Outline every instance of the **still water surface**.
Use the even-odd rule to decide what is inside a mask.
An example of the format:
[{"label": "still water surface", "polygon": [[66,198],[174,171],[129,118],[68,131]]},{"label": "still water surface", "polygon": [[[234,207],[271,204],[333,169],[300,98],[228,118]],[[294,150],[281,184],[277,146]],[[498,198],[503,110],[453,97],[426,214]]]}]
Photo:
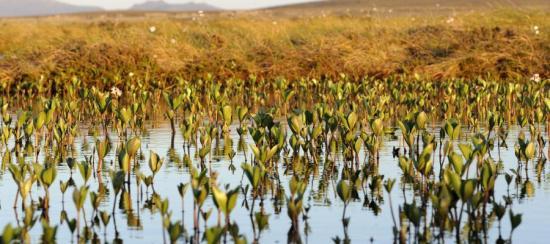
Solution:
[{"label": "still water surface", "polygon": [[[140,170],[147,175],[151,174],[148,165],[149,149],[165,158],[165,163],[155,178],[154,185],[157,193],[163,198],[169,198],[173,221],[183,218],[186,230],[191,233],[193,229],[192,207],[194,198],[189,190],[184,198],[185,212],[181,212],[181,199],[177,190],[177,184],[189,182],[189,169],[168,160],[169,156],[171,132],[169,124],[165,123],[153,127],[149,126],[148,132],[141,137],[144,157],[140,162]],[[323,170],[323,163],[319,163],[319,173],[310,179],[304,205],[310,208],[307,221],[300,223],[301,238],[304,243],[331,243],[333,238],[338,236],[342,239],[344,235],[341,221],[343,205],[336,193],[335,186],[337,179],[329,180],[325,191],[319,192],[319,185]],[[545,174],[548,166],[544,168],[540,181],[536,176],[534,167],[531,165],[528,171],[529,177],[535,187],[534,195],[530,197],[521,195],[521,185],[511,184],[510,193],[514,199],[513,206],[514,212],[523,214],[523,222],[513,234],[513,242],[522,243],[548,243],[550,236],[548,229],[550,225],[550,176]],[[377,212],[364,204],[362,195],[360,201],[351,202],[347,210],[347,216],[351,217],[348,233],[352,243],[391,243],[393,239],[392,230],[393,224],[387,198],[387,192],[383,191],[383,199]],[[162,243],[162,225],[159,212],[152,213],[142,205],[147,198],[144,184],[140,199],[136,190],[135,177],[131,191],[133,209],[131,213],[117,207],[116,212],[116,223],[121,239],[130,243]],[[392,192],[393,209],[397,212],[398,205],[402,206],[404,199],[400,184],[401,170],[398,166],[398,160],[392,157],[392,148],[400,145],[400,139],[385,138],[384,145],[380,153],[380,163],[379,172],[385,179],[392,178],[398,180]],[[230,162],[228,158],[213,153],[211,168],[219,173],[218,182],[220,186],[228,184],[233,188],[240,184],[247,185],[247,179],[243,177],[240,165],[245,161],[244,152],[237,150],[238,135],[233,128],[232,136],[237,154],[232,161],[237,168],[234,172],[229,169]],[[51,199],[49,214],[51,224],[60,224],[60,215],[63,208],[67,212],[69,217],[76,217],[76,212],[72,199],[72,189],[66,190],[64,206],[59,188],[59,180],[66,181],[71,177],[70,169],[63,163],[58,166],[58,175],[55,182],[50,189]],[[265,213],[270,214],[268,230],[262,233],[260,243],[286,243],[291,222],[286,212],[285,203],[279,213],[275,213],[273,203],[268,195],[264,202]],[[22,219],[20,208],[18,217],[12,207],[17,188],[7,169],[0,171],[0,228],[9,223],[17,226],[17,218]],[[249,241],[253,240],[253,232],[248,210],[242,205],[245,196],[241,193],[235,209],[230,218],[239,225],[240,230]],[[508,148],[501,148],[500,155],[505,172],[517,168],[517,160],[512,149],[519,132],[518,127],[511,127],[507,140]],[[82,161],[85,155],[93,155],[94,136],[79,136],[75,142],[75,158]],[[68,243],[74,240],[66,223],[58,228],[57,239],[58,243]],[[507,192],[507,185],[503,176],[499,176],[496,183],[495,196],[499,203]],[[214,209],[207,225],[214,226],[217,222],[217,215],[213,202],[209,196],[202,209]],[[175,135],[175,153],[181,158],[183,154],[183,140],[180,135]],[[494,243],[498,237],[497,221],[490,228],[487,242]],[[100,210],[111,212],[113,201],[112,192],[101,205]],[[42,229],[37,223],[31,232],[32,243],[39,242]],[[503,219],[502,226],[503,237],[508,238],[510,227],[508,212]],[[280,165],[281,182],[287,192],[291,175],[284,175],[285,169]],[[113,239],[115,233],[112,219],[106,231],[108,241]],[[43,194],[43,190],[35,185],[33,189],[32,197],[34,201]],[[86,220],[90,222],[92,208],[88,199],[85,205]],[[89,182],[90,190],[97,191],[98,180],[95,174]],[[72,176],[78,186],[84,182],[76,168]],[[108,165],[112,161],[117,165],[114,147],[106,159]],[[104,172],[102,176],[105,184],[110,188],[108,172]],[[405,194],[409,202],[413,195],[412,190],[407,190]],[[497,147],[490,153],[498,160]],[[112,132],[113,148],[117,143],[117,139]],[[454,243],[454,237],[449,233],[448,240]],[[253,143],[251,138],[246,138],[247,143]],[[99,233],[103,239],[103,229]],[[83,129],[82,134],[86,135],[87,131]],[[438,171],[437,161],[434,170]],[[218,145],[223,148],[223,141]],[[190,148],[193,155],[195,148]],[[252,153],[247,149],[247,156]],[[216,150],[215,143],[212,150]]]}]

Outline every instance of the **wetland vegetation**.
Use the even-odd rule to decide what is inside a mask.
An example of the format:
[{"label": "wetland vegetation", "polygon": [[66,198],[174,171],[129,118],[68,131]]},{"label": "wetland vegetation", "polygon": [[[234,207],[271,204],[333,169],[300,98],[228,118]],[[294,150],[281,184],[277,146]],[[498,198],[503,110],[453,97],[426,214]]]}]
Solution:
[{"label": "wetland vegetation", "polygon": [[[37,31],[32,29],[10,36],[1,32],[2,44],[0,106],[2,118],[0,125],[0,243],[69,242],[258,243],[286,242],[293,243],[350,243],[487,242],[538,241],[550,222],[548,169],[550,121],[549,73],[547,13],[528,13],[528,21],[508,12],[478,14],[487,18],[475,22],[467,13],[457,27],[438,16],[413,29],[403,17],[383,23],[353,16],[327,17],[331,20],[301,19],[263,20],[251,27],[237,18],[234,31],[222,32],[227,26],[217,20],[194,21],[186,32],[174,31],[185,24],[174,19],[163,22],[76,22],[41,40],[28,40]],[[21,20],[26,25],[57,29],[55,19],[35,24]],[[9,30],[17,25],[15,20],[1,20],[0,25]],[[181,43],[162,33],[178,33],[188,42]],[[162,59],[177,49],[185,50],[171,61]],[[389,45],[371,41],[384,32]],[[39,50],[30,45],[18,50],[17,44],[35,42]],[[462,45],[447,45],[459,36],[473,41],[456,40]],[[250,28],[263,33],[247,33],[254,38],[241,38]],[[69,36],[82,42],[66,43],[61,39]],[[378,55],[385,51],[395,51],[404,55]],[[444,33],[443,38],[433,41],[433,33]],[[271,33],[261,26],[274,26]],[[277,48],[267,53],[261,47]],[[412,37],[418,38],[408,43],[403,40]],[[531,28],[536,21],[538,34]],[[227,42],[233,38],[243,43]],[[90,26],[77,32],[79,26]]]}]

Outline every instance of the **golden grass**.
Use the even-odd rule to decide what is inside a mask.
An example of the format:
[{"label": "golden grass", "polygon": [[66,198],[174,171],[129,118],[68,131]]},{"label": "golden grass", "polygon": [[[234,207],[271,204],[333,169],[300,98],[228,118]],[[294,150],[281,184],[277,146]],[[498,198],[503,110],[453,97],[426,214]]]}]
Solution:
[{"label": "golden grass", "polygon": [[[383,77],[416,73],[436,79],[445,78],[469,78],[485,76],[502,79],[526,78],[535,73],[550,77],[550,14],[545,11],[501,10],[490,12],[457,13],[452,23],[448,23],[450,16],[387,16],[371,17],[359,15],[345,16],[276,17],[272,15],[242,14],[203,18],[195,21],[171,15],[151,18],[145,17],[140,18],[75,16],[32,19],[0,19],[0,80],[4,83],[34,82],[42,76],[52,79],[65,79],[74,75],[87,82],[109,82],[122,80],[131,72],[150,80],[195,79],[211,74],[219,78],[256,76],[268,79],[283,77],[291,79],[302,77],[331,77],[344,73],[356,78],[367,76]],[[156,26],[157,32],[149,33],[149,26]],[[539,26],[540,34],[536,35],[533,28]]]}]

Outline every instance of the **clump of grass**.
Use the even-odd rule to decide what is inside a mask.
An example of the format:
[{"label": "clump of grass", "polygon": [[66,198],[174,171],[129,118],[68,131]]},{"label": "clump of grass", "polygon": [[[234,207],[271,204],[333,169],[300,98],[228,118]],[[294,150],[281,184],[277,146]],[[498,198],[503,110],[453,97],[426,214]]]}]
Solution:
[{"label": "clump of grass", "polygon": [[[245,78],[252,74],[260,78],[271,79],[282,77],[293,79],[304,77],[337,77],[341,72],[356,78],[367,76],[383,77],[416,73],[435,78],[468,78],[488,76],[504,79],[530,76],[536,72],[547,78],[548,70],[550,16],[547,12],[502,10],[491,12],[462,13],[455,16],[450,23],[447,16],[428,16],[368,17],[360,15],[346,16],[313,16],[301,18],[237,15],[232,17],[220,16],[193,21],[180,19],[170,15],[154,18],[103,18],[86,17],[44,18],[39,21],[24,19],[2,20],[0,24],[3,30],[0,34],[0,79],[5,87],[7,83],[34,82],[42,77],[55,80],[76,75],[86,82],[116,82],[131,73],[140,73],[149,81],[171,81],[172,77],[192,79],[210,74],[220,78],[236,77]],[[537,35],[532,28],[536,25],[540,30]],[[153,34],[149,29],[152,25],[157,29]]]}]

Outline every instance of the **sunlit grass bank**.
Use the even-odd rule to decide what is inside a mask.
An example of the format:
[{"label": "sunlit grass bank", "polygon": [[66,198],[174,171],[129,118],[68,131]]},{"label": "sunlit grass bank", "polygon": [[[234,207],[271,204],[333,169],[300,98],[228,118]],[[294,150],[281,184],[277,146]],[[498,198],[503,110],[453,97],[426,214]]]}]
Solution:
[{"label": "sunlit grass bank", "polygon": [[281,76],[288,79],[334,77],[342,73],[355,78],[367,76],[383,77],[417,73],[431,79],[487,77],[498,79],[527,79],[536,73],[546,77],[550,72],[550,13],[541,11],[500,10],[492,12],[475,12],[458,14],[379,16],[356,14],[352,16],[337,16],[315,15],[306,18],[245,14],[180,18],[176,15],[149,17],[73,16],[32,19],[0,19],[0,79],[4,88],[9,84],[35,83],[40,80],[61,80],[76,76],[88,84],[123,83],[131,73],[149,82],[171,82],[180,78],[189,80],[205,77],[208,73],[220,78],[235,77],[244,78],[254,75],[260,78],[273,79]]}]

